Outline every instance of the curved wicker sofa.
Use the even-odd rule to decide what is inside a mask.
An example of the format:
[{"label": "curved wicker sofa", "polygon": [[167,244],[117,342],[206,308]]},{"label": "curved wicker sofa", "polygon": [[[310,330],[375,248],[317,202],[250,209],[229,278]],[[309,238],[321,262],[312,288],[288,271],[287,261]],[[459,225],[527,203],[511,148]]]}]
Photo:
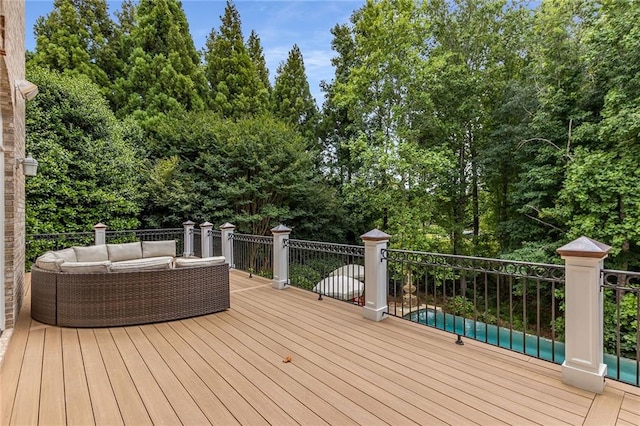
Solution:
[{"label": "curved wicker sofa", "polygon": [[217,312],[228,309],[230,305],[229,284],[229,266],[225,263],[205,266],[198,266],[159,270],[128,270],[108,272],[92,272],[70,273],[54,270],[47,270],[34,265],[32,269],[31,282],[31,315],[33,319],[48,324],[71,327],[98,327],[131,325],[180,319]]}]

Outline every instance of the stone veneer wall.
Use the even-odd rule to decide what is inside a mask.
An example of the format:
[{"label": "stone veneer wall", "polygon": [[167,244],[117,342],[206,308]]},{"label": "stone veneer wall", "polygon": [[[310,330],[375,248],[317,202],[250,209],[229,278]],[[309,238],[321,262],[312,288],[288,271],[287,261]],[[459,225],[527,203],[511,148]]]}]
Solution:
[{"label": "stone veneer wall", "polygon": [[4,259],[3,281],[5,312],[4,327],[0,318],[0,328],[9,328],[14,326],[22,304],[24,292],[25,224],[25,199],[24,176],[18,160],[25,157],[25,101],[19,94],[15,94],[15,80],[25,79],[25,0],[0,0],[0,14],[5,16],[5,55],[0,57],[0,112],[2,116],[2,146],[4,158],[4,174],[3,178],[4,192],[4,240],[0,254]]}]

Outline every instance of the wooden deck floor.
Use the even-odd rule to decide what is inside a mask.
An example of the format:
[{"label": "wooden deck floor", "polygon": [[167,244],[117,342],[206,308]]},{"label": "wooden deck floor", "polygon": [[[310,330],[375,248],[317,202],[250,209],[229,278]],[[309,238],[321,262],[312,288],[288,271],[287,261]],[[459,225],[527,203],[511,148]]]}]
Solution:
[{"label": "wooden deck floor", "polygon": [[[496,425],[505,424],[640,425],[640,389],[610,381],[601,397],[561,384],[559,366],[468,340],[464,346],[454,345],[454,336],[392,317],[378,324],[363,319],[359,307],[328,299],[318,301],[314,294],[293,288],[281,291],[273,290],[266,280],[233,271],[231,309],[222,313],[175,322],[123,328],[77,329],[50,327],[29,319],[28,296],[0,370],[0,425],[71,424],[151,424],[336,425],[473,424]],[[282,362],[289,355],[292,362]]]}]

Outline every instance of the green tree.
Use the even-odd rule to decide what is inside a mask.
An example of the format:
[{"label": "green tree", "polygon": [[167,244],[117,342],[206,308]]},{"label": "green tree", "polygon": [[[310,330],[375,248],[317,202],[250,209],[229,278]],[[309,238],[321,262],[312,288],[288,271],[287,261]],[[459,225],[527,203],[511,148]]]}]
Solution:
[{"label": "green tree", "polygon": [[27,136],[26,147],[39,161],[38,175],[26,181],[26,227],[29,233],[87,231],[94,223],[103,222],[113,229],[133,229],[137,227],[140,204],[139,154],[131,147],[133,139],[138,132],[131,122],[123,123],[117,121],[97,86],[85,76],[74,76],[30,67],[27,78],[39,86],[39,96],[27,104],[26,122]]},{"label": "green tree", "polygon": [[268,115],[244,119],[221,119],[216,113],[208,112],[188,113],[180,117],[168,117],[157,125],[149,135],[154,152],[165,152],[166,158],[155,161],[148,187],[154,206],[159,207],[160,215],[154,207],[147,210],[146,222],[157,223],[163,220],[162,215],[166,212],[176,218],[223,223],[228,221],[234,223],[241,232],[268,235],[270,228],[280,223],[295,227],[297,237],[315,237],[325,240],[338,237],[336,226],[341,216],[335,193],[324,182],[313,166],[310,155],[305,150],[305,143],[300,135],[288,125]]},{"label": "green tree", "polygon": [[545,213],[562,224],[567,231],[567,239],[586,235],[612,245],[609,263],[623,269],[640,267],[640,217],[638,208],[640,200],[640,189],[637,162],[640,157],[639,143],[640,137],[640,86],[637,81],[640,70],[640,36],[633,22],[640,18],[640,5],[626,1],[606,1],[586,10],[581,40],[583,46],[581,60],[585,67],[584,78],[580,87],[583,107],[590,115],[589,119],[576,124],[573,141],[578,147],[570,151],[565,169],[564,182],[554,209],[548,209]]},{"label": "green tree", "polygon": [[[278,67],[272,97],[273,110],[276,117],[291,125],[303,134],[305,138],[315,145],[315,135],[318,123],[318,112],[316,104],[310,92],[304,65],[303,56],[298,46],[294,45],[288,55],[286,62],[282,62]],[[310,144],[309,148],[317,148]]]},{"label": "green tree", "polygon": [[[330,30],[333,36],[332,48],[338,55],[330,60],[335,69],[335,78],[330,82],[323,81],[320,86],[325,94],[325,100],[322,107],[322,115],[318,130],[323,146],[323,155],[324,161],[323,168],[328,179],[332,180],[340,192],[346,182],[350,182],[352,177],[361,165],[360,158],[349,155],[353,152],[347,148],[347,142],[351,139],[356,137],[358,130],[354,122],[349,116],[348,104],[338,103],[339,95],[337,87],[348,82],[350,71],[355,68],[357,61],[355,53],[355,43],[350,28],[346,25],[338,24]],[[356,222],[360,221],[353,215],[349,215]]]},{"label": "green tree", "polygon": [[161,113],[168,114],[178,113],[182,111],[201,110],[205,107],[206,83],[200,64],[200,60],[189,31],[188,23],[180,2],[176,0],[141,0],[136,9],[136,26],[131,31],[130,39],[133,50],[129,56],[126,77],[117,80],[115,97],[119,116],[135,114],[143,120]]},{"label": "green tree", "polygon": [[147,178],[142,187],[145,198],[145,204],[141,215],[142,223],[149,228],[172,228],[191,218],[190,214],[193,210],[193,183],[190,175],[182,172],[179,157],[176,155],[156,160],[145,175]]},{"label": "green tree", "polygon": [[[448,195],[449,202],[445,204],[450,213],[445,226],[450,231],[454,253],[472,252],[479,255],[481,247],[481,220],[492,214],[488,209],[484,167],[493,166],[487,156],[497,143],[492,134],[496,125],[494,121],[509,86],[509,81],[520,74],[523,65],[521,57],[526,45],[521,35],[526,32],[526,10],[516,2],[510,3],[503,0],[484,1],[472,0],[457,0],[452,2],[440,1],[430,2],[427,8],[429,19],[433,29],[433,46],[426,64],[431,81],[428,87],[433,103],[433,112],[439,118],[427,126],[426,144],[440,143],[447,147],[452,157],[456,159],[456,171],[450,184],[443,188]],[[471,247],[467,247],[463,232],[470,229],[473,238]],[[485,227],[483,234],[485,238],[490,235],[492,230]]]},{"label": "green tree", "polygon": [[46,17],[39,17],[34,27],[36,39],[36,49],[30,60],[34,66],[44,67],[61,72],[86,75],[95,83],[105,89],[102,93],[108,93],[113,76],[108,72],[114,60],[115,54],[109,45],[116,35],[117,30],[116,26],[109,16],[106,0],[54,0],[53,9]]},{"label": "green tree", "polygon": [[[391,205],[358,195],[357,185],[350,185],[359,181],[373,171],[377,178],[366,180],[369,186],[374,185],[369,193],[387,192],[390,187],[403,193],[406,188],[394,186],[395,176],[387,168],[388,164],[384,159],[401,158],[401,152],[418,147],[419,130],[428,114],[430,99],[425,89],[424,58],[429,52],[425,42],[429,33],[423,7],[415,2],[408,0],[369,1],[351,16],[352,27],[335,27],[334,47],[340,52],[336,79],[329,88],[328,106],[332,108],[332,120],[344,119],[344,111],[351,130],[345,133],[332,131],[330,144],[340,143],[339,148],[334,145],[334,152],[338,155],[336,168],[344,164],[348,180],[344,181],[345,176],[341,170],[344,197],[352,207],[361,206],[356,214],[364,224],[378,223],[383,230],[389,230],[389,225],[397,220],[389,214],[399,214],[397,209],[391,210]],[[379,164],[362,162],[362,153],[377,152],[371,159],[379,158]],[[366,212],[376,212],[376,217],[368,216]],[[345,193],[351,189],[357,192],[352,194]]]},{"label": "green tree", "polygon": [[324,239],[329,238],[334,231],[330,229],[338,210],[330,191],[322,182],[313,165],[312,157],[307,153],[305,143],[301,136],[285,124],[268,116],[262,116],[238,121],[225,120],[218,122],[214,129],[218,150],[211,149],[201,152],[196,165],[206,173],[208,180],[199,180],[201,196],[220,197],[224,202],[224,207],[211,212],[212,217],[225,221],[230,219],[242,230],[261,235],[268,235],[270,229],[280,223],[297,228],[296,234],[302,236],[318,236],[326,232]]},{"label": "green tree", "polygon": [[[234,4],[228,0],[225,10],[224,16],[221,17],[221,26],[218,33],[214,28],[208,37],[204,54],[205,64],[205,73],[211,89],[210,102],[213,109],[228,118],[238,118],[257,115],[268,110],[269,89],[265,85],[257,67],[245,45],[242,33],[240,16]],[[255,43],[252,54],[258,54]]]},{"label": "green tree", "polygon": [[259,79],[264,87],[270,92],[271,90],[271,84],[269,80],[269,71],[267,67],[262,46],[258,35],[253,29],[247,41],[248,54],[255,66],[258,74]]},{"label": "green tree", "polygon": [[593,145],[593,137],[584,134],[581,138],[579,128],[594,120],[594,116],[584,98],[582,89],[587,78],[585,64],[581,59],[584,53],[583,36],[585,25],[591,18],[592,12],[588,6],[589,1],[543,2],[534,14],[528,50],[529,62],[525,71],[526,75],[523,86],[534,101],[527,108],[527,128],[521,135],[521,139],[512,157],[520,166],[508,201],[517,212],[506,222],[505,229],[515,238],[508,246],[516,247],[524,242],[538,242],[542,247],[565,238],[566,226],[548,211],[555,206],[558,194],[563,186],[565,169],[573,148],[579,144]]}]

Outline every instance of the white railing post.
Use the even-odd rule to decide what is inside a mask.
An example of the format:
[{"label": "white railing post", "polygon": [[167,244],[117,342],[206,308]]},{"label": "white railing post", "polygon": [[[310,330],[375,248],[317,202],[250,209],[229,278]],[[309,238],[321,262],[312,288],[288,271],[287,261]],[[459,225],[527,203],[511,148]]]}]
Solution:
[{"label": "white railing post", "polygon": [[272,287],[280,290],[289,287],[288,266],[288,259],[289,249],[288,245],[285,245],[285,240],[288,240],[290,235],[291,229],[281,224],[271,230],[273,237],[273,274]]},{"label": "white railing post", "polygon": [[194,235],[193,231],[194,229],[195,223],[189,220],[183,223],[184,231],[184,238],[183,257],[190,257],[194,255]]},{"label": "white railing post", "polygon": [[212,232],[213,224],[207,221],[199,225],[201,232],[201,258],[213,257],[213,236]]},{"label": "white railing post", "polygon": [[556,250],[565,261],[565,360],[562,365],[562,379],[564,383],[597,393],[603,393],[605,384],[604,380],[608,367],[603,362],[603,305],[601,269],[611,247],[585,237],[581,237]]},{"label": "white railing post", "polygon": [[376,321],[380,321],[386,318],[388,310],[387,297],[388,292],[387,271],[387,262],[382,254],[382,250],[386,249],[390,236],[377,228],[361,236],[365,246],[365,304],[363,308],[363,317],[370,320]]},{"label": "white railing post", "polygon": [[99,245],[106,244],[106,232],[107,226],[101,223],[99,223],[93,226],[94,232],[94,243],[95,245]]},{"label": "white railing post", "polygon": [[228,222],[220,226],[221,234],[221,248],[222,254],[225,258],[225,262],[229,265],[230,268],[234,268],[235,266],[233,262],[233,240],[232,236],[236,227],[232,224]]}]

